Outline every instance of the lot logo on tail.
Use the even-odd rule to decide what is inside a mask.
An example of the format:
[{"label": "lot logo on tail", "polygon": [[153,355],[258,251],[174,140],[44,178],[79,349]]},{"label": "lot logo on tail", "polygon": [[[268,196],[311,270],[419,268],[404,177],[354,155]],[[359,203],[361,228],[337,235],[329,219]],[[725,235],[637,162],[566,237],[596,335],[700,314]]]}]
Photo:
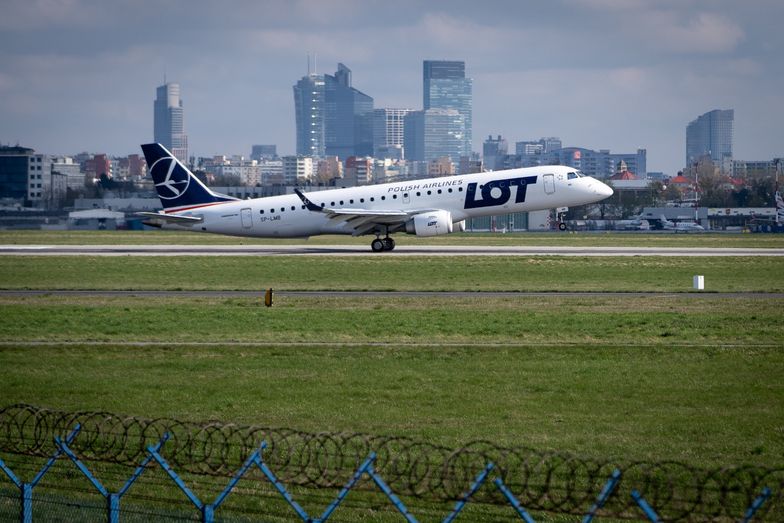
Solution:
[{"label": "lot logo on tail", "polygon": [[157,160],[152,166],[150,170],[158,192],[159,197],[164,200],[172,200],[178,198],[188,189],[190,182],[190,176],[188,172],[178,164],[175,158],[171,157],[164,157]]}]

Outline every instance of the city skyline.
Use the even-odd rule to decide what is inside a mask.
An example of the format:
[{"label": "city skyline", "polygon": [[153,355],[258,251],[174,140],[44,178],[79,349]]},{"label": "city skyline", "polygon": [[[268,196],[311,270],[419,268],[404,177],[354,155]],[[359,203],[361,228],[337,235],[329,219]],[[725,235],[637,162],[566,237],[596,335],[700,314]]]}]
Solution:
[{"label": "city skyline", "polygon": [[563,0],[535,6],[513,2],[433,2],[425,6],[405,1],[390,5],[361,2],[236,2],[227,7],[203,2],[172,2],[151,10],[126,2],[23,2],[12,0],[5,5],[0,35],[5,55],[0,68],[0,142],[31,147],[50,154],[66,154],[87,149],[117,155],[138,153],[138,145],[150,139],[150,92],[167,76],[187,93],[187,130],[191,154],[248,153],[252,144],[275,143],[281,155],[295,152],[295,128],[291,84],[306,73],[307,53],[317,53],[316,72],[323,73],[340,61],[351,65],[355,84],[375,100],[375,107],[422,108],[422,61],[427,60],[463,60],[473,82],[473,151],[481,151],[483,137],[500,134],[511,143],[547,136],[561,136],[564,146],[630,151],[647,148],[649,169],[673,174],[684,167],[686,125],[699,115],[716,108],[735,110],[734,157],[757,161],[784,155],[784,132],[780,125],[784,109],[778,53],[784,42],[775,22],[784,12],[784,4],[762,0],[737,5],[729,0],[681,2],[659,1]]}]

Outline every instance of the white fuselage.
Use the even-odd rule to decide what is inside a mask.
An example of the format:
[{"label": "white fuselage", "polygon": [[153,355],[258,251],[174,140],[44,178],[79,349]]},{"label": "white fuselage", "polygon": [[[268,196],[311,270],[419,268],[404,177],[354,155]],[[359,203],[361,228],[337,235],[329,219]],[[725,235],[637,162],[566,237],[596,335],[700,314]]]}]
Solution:
[{"label": "white fuselage", "polygon": [[[403,211],[412,214],[437,210],[448,210],[454,223],[473,217],[574,206],[596,202],[611,195],[613,191],[599,180],[583,175],[575,175],[576,169],[563,166],[543,166],[537,167],[433,178],[393,183],[307,192],[308,200],[325,209],[354,209],[370,211]],[[170,214],[203,218],[201,222],[192,224],[164,224],[164,228],[253,237],[304,237],[322,234],[357,234],[349,221],[330,218],[327,214],[308,210],[298,196],[293,194],[270,197],[216,203],[165,211]]]}]

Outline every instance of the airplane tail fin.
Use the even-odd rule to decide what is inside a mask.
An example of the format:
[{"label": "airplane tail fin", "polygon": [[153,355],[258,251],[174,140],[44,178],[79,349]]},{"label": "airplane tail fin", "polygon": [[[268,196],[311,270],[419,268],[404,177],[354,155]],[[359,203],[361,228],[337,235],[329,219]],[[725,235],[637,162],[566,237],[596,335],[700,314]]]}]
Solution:
[{"label": "airplane tail fin", "polygon": [[159,143],[142,144],[141,146],[159,198],[165,211],[176,211],[228,201],[232,201],[237,199],[213,192],[198,179],[169,151]]}]

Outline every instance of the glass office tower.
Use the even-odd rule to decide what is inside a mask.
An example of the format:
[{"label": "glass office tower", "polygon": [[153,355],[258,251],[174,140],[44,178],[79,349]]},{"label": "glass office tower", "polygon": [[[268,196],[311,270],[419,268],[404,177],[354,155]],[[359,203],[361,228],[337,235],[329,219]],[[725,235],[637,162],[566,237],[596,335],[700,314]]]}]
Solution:
[{"label": "glass office tower", "polygon": [[459,112],[464,122],[465,128],[463,138],[465,142],[463,149],[467,155],[472,151],[472,79],[465,77],[465,61],[446,61],[424,60],[423,65],[423,109],[453,109]]}]

